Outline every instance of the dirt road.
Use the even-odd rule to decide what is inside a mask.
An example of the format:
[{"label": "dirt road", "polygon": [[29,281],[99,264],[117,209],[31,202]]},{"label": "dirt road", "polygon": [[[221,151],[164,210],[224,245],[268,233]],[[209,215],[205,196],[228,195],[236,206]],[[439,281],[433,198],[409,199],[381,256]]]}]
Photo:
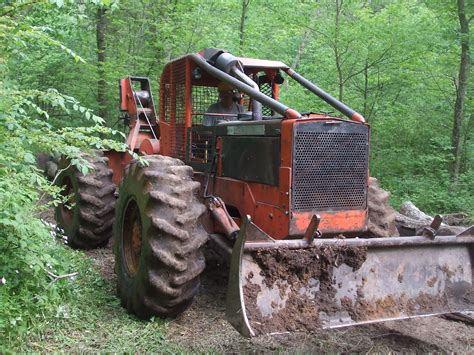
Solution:
[{"label": "dirt road", "polygon": [[[167,324],[168,338],[192,351],[246,352],[279,351],[303,352],[313,351],[336,352],[387,352],[391,351],[404,352],[441,352],[474,353],[474,326],[463,323],[436,317],[382,323],[375,325],[358,326],[335,330],[322,331],[315,333],[302,333],[274,336],[262,336],[251,339],[242,338],[225,320],[225,296],[227,281],[227,273],[225,267],[213,261],[209,263],[208,268],[202,276],[200,292],[190,309],[176,319]],[[111,282],[115,282],[115,276],[113,272],[113,256],[109,242],[109,247],[86,252],[94,261],[104,278]]]}]

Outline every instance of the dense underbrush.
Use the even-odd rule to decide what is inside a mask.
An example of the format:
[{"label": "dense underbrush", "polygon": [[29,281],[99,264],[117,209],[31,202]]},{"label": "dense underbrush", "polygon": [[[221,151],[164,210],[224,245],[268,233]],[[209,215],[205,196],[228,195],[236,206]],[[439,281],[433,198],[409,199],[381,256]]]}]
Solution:
[{"label": "dense underbrush", "polygon": [[[114,280],[102,277],[95,262],[81,251],[76,251],[65,245],[40,219],[40,215],[52,213],[37,208],[39,193],[22,185],[17,174],[6,175],[0,170],[0,274],[0,353],[16,352],[87,351],[129,352],[144,351],[176,352],[178,348],[165,339],[165,322],[159,319],[145,322],[127,314],[116,297]],[[113,265],[107,265],[107,271],[113,275]]]},{"label": "dense underbrush", "polygon": [[34,207],[36,203],[37,194],[27,191],[13,179],[4,177],[0,182],[0,251],[2,258],[0,265],[0,277],[2,281],[0,288],[0,338],[4,339],[0,344],[0,351],[8,350],[9,344],[31,334],[37,325],[48,319],[60,318],[64,316],[63,303],[74,298],[80,290],[74,280],[75,276],[55,279],[55,275],[57,276],[74,273],[82,273],[88,268],[78,253],[70,249],[65,249],[36,215],[37,211]]}]

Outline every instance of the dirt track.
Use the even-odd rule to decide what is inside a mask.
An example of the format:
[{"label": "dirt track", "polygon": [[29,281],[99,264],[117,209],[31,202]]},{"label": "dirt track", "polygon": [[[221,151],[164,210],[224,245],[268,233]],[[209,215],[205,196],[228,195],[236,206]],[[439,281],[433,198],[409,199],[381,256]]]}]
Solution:
[{"label": "dirt track", "polygon": [[[225,298],[227,275],[224,266],[213,264],[203,273],[200,292],[191,308],[178,318],[169,322],[167,328],[169,339],[193,351],[248,352],[286,351],[297,352],[303,351],[346,352],[386,352],[390,351],[405,352],[440,352],[474,353],[474,326],[437,317],[381,323],[376,325],[358,326],[336,330],[320,331],[316,333],[302,333],[274,336],[262,336],[251,339],[242,338],[225,320]],[[97,265],[103,277],[115,283],[115,276],[113,272],[113,256],[109,242],[109,247],[86,252]]]}]

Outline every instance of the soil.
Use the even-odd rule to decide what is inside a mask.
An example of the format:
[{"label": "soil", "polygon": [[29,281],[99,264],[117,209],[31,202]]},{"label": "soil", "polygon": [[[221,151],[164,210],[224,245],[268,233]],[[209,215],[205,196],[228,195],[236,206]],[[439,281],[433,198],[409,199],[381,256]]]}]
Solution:
[{"label": "soil", "polygon": [[[207,270],[202,274],[200,291],[191,307],[179,317],[166,323],[168,339],[181,345],[190,351],[203,352],[215,351],[220,352],[249,352],[253,353],[274,352],[372,352],[441,352],[474,353],[474,326],[463,323],[436,317],[396,321],[337,329],[274,335],[263,335],[248,339],[241,336],[225,319],[225,302],[228,267],[214,260],[209,260]],[[104,278],[111,282],[116,282],[113,270],[113,254],[110,241],[108,247],[86,252],[96,265]]]},{"label": "soil", "polygon": [[[474,324],[435,317],[412,319],[329,330],[319,330],[315,332],[299,332],[288,334],[258,336],[250,339],[242,337],[225,319],[225,302],[228,268],[224,263],[216,259],[207,260],[207,270],[202,274],[200,291],[191,307],[179,317],[167,323],[167,335],[170,340],[194,352],[248,352],[252,353],[275,352],[346,352],[369,353],[407,352],[414,353],[435,352],[474,353]],[[105,280],[112,283],[116,282],[112,241],[105,247],[85,252],[90,257]],[[51,211],[45,211],[41,217],[49,222],[55,223]]]},{"label": "soil", "polygon": [[[272,305],[274,313],[270,316],[263,316],[256,303],[261,288],[248,280],[244,288],[244,297],[250,324],[256,334],[262,334],[302,330],[315,331],[322,326],[320,312],[327,315],[334,314],[340,310],[340,306],[336,302],[335,296],[337,291],[333,281],[333,271],[335,266],[346,264],[354,270],[358,269],[366,259],[366,248],[330,247],[316,249],[300,249],[296,250],[282,249],[255,251],[252,256],[261,269],[262,276],[267,287],[278,285],[281,293],[289,289],[285,305],[281,309],[276,305]],[[301,296],[300,291],[310,289],[311,280],[319,280],[319,284],[312,286],[320,288],[313,298],[305,293]],[[279,296],[285,298],[285,293]],[[280,284],[283,279],[284,285]]]},{"label": "soil", "polygon": [[368,230],[367,237],[393,237],[399,235],[397,228],[395,216],[395,210],[390,205],[388,201],[390,193],[380,188],[377,178],[369,177],[368,196]]}]

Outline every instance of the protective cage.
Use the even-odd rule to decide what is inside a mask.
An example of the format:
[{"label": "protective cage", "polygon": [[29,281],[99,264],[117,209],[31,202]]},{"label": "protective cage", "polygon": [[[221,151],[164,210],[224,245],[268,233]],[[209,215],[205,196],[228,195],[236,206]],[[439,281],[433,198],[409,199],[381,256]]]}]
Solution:
[{"label": "protective cage", "polygon": [[[208,163],[210,149],[208,140],[203,132],[199,134],[186,132],[192,127],[201,127],[204,116],[209,106],[218,101],[219,96],[217,88],[219,81],[202,71],[195,75],[198,66],[188,57],[182,57],[168,64],[163,73],[160,84],[160,115],[161,119],[160,126],[163,153],[184,160],[188,163]],[[267,80],[264,75],[258,78],[258,71],[254,76],[259,83],[261,92],[273,98],[278,96],[273,84]],[[251,110],[251,99],[243,93],[240,98],[235,98],[244,107],[244,111]],[[263,116],[270,116],[274,114],[270,108],[263,106],[262,111]]]}]

